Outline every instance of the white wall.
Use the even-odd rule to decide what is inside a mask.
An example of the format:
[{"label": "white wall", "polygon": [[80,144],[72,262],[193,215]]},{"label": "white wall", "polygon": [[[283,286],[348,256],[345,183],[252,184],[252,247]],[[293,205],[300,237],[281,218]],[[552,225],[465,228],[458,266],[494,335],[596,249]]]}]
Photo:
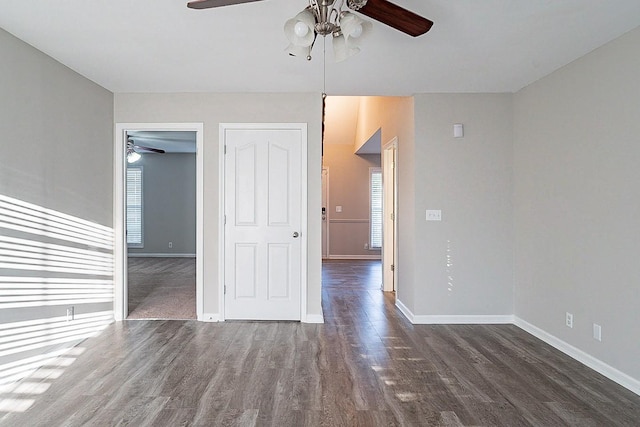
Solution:
[{"label": "white wall", "polygon": [[[400,267],[398,300],[415,316],[415,322],[454,322],[465,320],[461,316],[472,322],[504,320],[513,313],[512,196],[512,96],[507,94],[422,94],[415,96],[415,143],[411,148],[400,143],[399,154],[400,192]],[[442,222],[427,222],[424,215],[427,209],[442,210]],[[453,123],[464,123],[465,138],[454,139]],[[412,196],[414,205],[403,205],[403,199]],[[413,189],[404,187],[413,178]],[[406,207],[414,208],[413,212],[406,212]],[[411,292],[402,292],[408,287]]]},{"label": "white wall", "polygon": [[[638,265],[640,250],[640,82],[640,28],[631,32],[522,90],[515,97],[515,148],[514,157],[515,183],[515,315],[535,326],[636,379],[640,379],[640,273]],[[602,325],[602,343],[591,338],[593,322]],[[574,313],[574,328],[570,329],[565,326],[565,312]]]},{"label": "white wall", "polygon": [[[26,359],[71,346],[113,320],[113,229],[112,187],[113,151],[113,98],[112,94],[0,29],[0,192],[0,203],[4,209],[0,215],[0,249],[8,249],[8,255],[0,272],[0,277],[8,279],[0,281],[0,295],[10,290],[20,301],[1,301],[0,306],[0,321],[4,334],[12,335],[12,341],[0,359],[0,382],[8,381],[3,370],[11,362],[19,375],[25,374],[22,363]],[[40,342],[29,347],[25,343],[29,332],[38,333]],[[66,322],[67,307],[75,308],[75,322]],[[45,288],[53,297],[67,295],[65,300],[46,301]],[[73,293],[71,284],[85,287],[82,295]],[[104,281],[105,291],[95,283],[95,279]],[[31,323],[30,331],[19,321]],[[90,320],[84,331],[78,326]],[[92,257],[100,257],[102,262],[91,262]],[[73,251],[83,251],[78,259]],[[103,236],[92,240],[96,232]],[[55,335],[64,331],[66,335]]]},{"label": "white wall", "polygon": [[115,94],[115,123],[151,123],[200,122],[204,123],[204,294],[204,312],[214,314],[219,312],[218,255],[218,142],[219,123],[288,122],[308,123],[308,237],[308,313],[313,316],[321,316],[321,131],[322,101],[320,93],[286,94],[219,94],[202,93],[198,94]]}]

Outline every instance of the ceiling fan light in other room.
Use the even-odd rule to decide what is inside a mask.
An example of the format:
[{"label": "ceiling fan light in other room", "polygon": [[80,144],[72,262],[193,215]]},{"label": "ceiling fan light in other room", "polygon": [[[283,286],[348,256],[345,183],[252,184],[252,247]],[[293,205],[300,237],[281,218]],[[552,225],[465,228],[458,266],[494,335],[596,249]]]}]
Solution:
[{"label": "ceiling fan light in other room", "polygon": [[307,8],[285,23],[284,30],[286,36],[292,45],[300,47],[308,47],[312,46],[316,36],[314,28],[315,26],[315,17],[312,11]]},{"label": "ceiling fan light in other room", "polygon": [[134,163],[138,161],[141,157],[142,156],[138,153],[132,150],[128,150],[127,157],[127,162],[130,163]]}]

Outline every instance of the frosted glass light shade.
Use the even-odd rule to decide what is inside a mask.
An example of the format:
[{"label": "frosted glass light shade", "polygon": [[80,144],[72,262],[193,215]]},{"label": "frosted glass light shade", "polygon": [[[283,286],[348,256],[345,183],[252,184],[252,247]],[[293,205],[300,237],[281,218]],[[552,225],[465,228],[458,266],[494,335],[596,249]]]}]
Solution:
[{"label": "frosted glass light shade", "polygon": [[315,16],[309,9],[305,9],[293,18],[286,21],[284,28],[285,34],[290,43],[296,46],[308,47],[313,44],[315,37]]},{"label": "frosted glass light shade", "polygon": [[356,47],[349,47],[346,42],[346,38],[342,35],[337,35],[339,36],[334,36],[332,42],[334,54],[334,58],[335,62],[341,62],[359,53],[360,49]]},{"label": "frosted glass light shade", "polygon": [[348,12],[342,12],[340,22],[340,27],[346,43],[349,48],[359,48],[362,42],[368,37],[372,30],[372,23],[364,20],[353,14]]},{"label": "frosted glass light shade", "polygon": [[289,44],[289,45],[285,50],[290,56],[294,56],[299,57],[306,59],[310,56],[311,52],[311,46],[307,47],[301,46],[297,46],[293,44]]}]

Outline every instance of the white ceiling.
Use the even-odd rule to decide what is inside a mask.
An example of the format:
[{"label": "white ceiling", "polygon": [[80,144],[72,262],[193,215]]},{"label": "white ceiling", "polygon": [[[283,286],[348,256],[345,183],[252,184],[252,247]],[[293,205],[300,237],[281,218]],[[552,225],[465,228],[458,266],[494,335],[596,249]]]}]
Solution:
[{"label": "white ceiling", "polygon": [[[284,22],[306,6],[306,0],[270,0],[208,10],[191,10],[186,7],[186,0],[3,0],[0,4],[0,27],[15,35],[113,92],[319,92],[323,90],[322,37],[316,45],[311,62],[287,56],[284,51],[287,44],[283,31]],[[640,25],[640,0],[394,0],[397,4],[433,20],[435,24],[429,33],[415,39],[379,23],[374,23],[374,32],[359,55],[339,64],[333,63],[330,43],[327,39],[326,92],[331,95],[405,95],[428,92],[513,92]]]}]

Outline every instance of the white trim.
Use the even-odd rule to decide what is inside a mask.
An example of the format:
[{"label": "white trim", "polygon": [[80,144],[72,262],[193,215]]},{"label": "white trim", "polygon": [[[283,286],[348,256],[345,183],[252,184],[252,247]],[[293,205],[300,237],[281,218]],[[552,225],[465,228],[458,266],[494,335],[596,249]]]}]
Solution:
[{"label": "white trim", "polygon": [[412,324],[512,324],[557,349],[567,355],[640,396],[640,380],[634,378],[560,339],[514,315],[462,315],[458,316],[440,315],[434,316],[414,315],[400,300],[396,299],[396,306]]},{"label": "white trim", "polygon": [[396,294],[396,301],[395,305],[406,318],[407,318],[413,325],[415,316],[414,315],[408,307],[397,298],[397,292]]},{"label": "white trim", "polygon": [[414,324],[513,324],[514,318],[512,315],[414,315]]},{"label": "white trim", "polygon": [[359,219],[339,218],[334,218],[336,219],[332,219],[328,222],[333,223],[368,223],[371,221],[368,219]]},{"label": "white trim", "polygon": [[202,316],[198,317],[198,320],[204,322],[211,322],[215,323],[220,321],[220,317],[218,313],[203,313]]},{"label": "white trim", "polygon": [[195,258],[197,257],[195,253],[136,253],[128,252],[128,258],[142,258],[146,257],[151,258]]},{"label": "white trim", "polygon": [[514,324],[525,331],[592,369],[624,387],[628,389],[636,394],[640,395],[640,381],[622,372],[598,359],[539,328],[518,317],[514,317]]},{"label": "white trim", "polygon": [[[329,255],[329,257],[324,259],[335,260],[379,260],[381,259],[381,255]],[[379,251],[381,249],[370,249]]]},{"label": "white trim", "polygon": [[322,197],[326,203],[323,207],[325,208],[325,224],[324,226],[326,230],[325,235],[320,238],[324,237],[325,251],[322,252],[322,259],[329,259],[330,251],[330,211],[329,207],[330,201],[330,179],[329,168],[322,166],[322,175],[324,182],[324,186],[327,193],[323,192]]},{"label": "white trim", "polygon": [[124,188],[126,166],[125,161],[126,143],[125,132],[133,130],[172,131],[179,130],[196,132],[196,289],[196,312],[198,320],[203,317],[203,291],[204,287],[203,262],[203,219],[204,215],[203,202],[203,168],[204,127],[203,123],[115,123],[114,152],[114,225],[115,239],[114,256],[115,260],[114,271],[114,320],[124,320],[127,315],[127,280],[126,267],[127,252],[125,233],[125,211]]},{"label": "white trim", "polygon": [[396,298],[396,305],[401,312],[412,324],[514,324],[514,315],[416,315],[412,313],[410,309],[399,300]]},{"label": "white trim", "polygon": [[303,318],[302,323],[317,324],[323,324],[324,322],[324,318],[322,313],[320,314],[308,314]]},{"label": "white trim", "polygon": [[219,195],[218,206],[218,284],[219,306],[219,321],[225,321],[225,311],[224,307],[225,297],[224,293],[225,273],[224,247],[225,243],[225,229],[224,225],[225,199],[225,137],[227,129],[264,129],[275,130],[280,129],[299,130],[301,134],[301,180],[302,184],[301,191],[301,230],[300,237],[301,241],[300,292],[300,321],[307,319],[307,297],[308,279],[307,274],[308,256],[307,251],[308,241],[307,237],[308,225],[308,156],[307,152],[308,138],[307,123],[219,123],[219,184],[218,191]]},{"label": "white trim", "polygon": [[[382,254],[383,282],[382,287],[383,291],[387,292],[398,291],[398,271],[397,267],[399,263],[398,256],[398,226],[399,222],[398,207],[398,139],[396,135],[382,147],[383,187],[383,239]],[[384,181],[386,172],[388,174],[388,151],[391,151],[392,157],[392,171],[393,187],[392,191],[393,195],[393,204],[391,208],[391,212],[388,205],[385,201],[384,194],[387,194],[388,189]],[[389,242],[385,242],[385,234],[388,238],[388,231],[385,227],[389,221],[388,217],[391,213],[394,218],[392,223],[393,233],[392,247],[389,251]],[[390,276],[387,269],[391,265],[395,266]],[[392,257],[392,263],[385,262],[385,257]],[[394,283],[387,283],[390,281]]]}]

